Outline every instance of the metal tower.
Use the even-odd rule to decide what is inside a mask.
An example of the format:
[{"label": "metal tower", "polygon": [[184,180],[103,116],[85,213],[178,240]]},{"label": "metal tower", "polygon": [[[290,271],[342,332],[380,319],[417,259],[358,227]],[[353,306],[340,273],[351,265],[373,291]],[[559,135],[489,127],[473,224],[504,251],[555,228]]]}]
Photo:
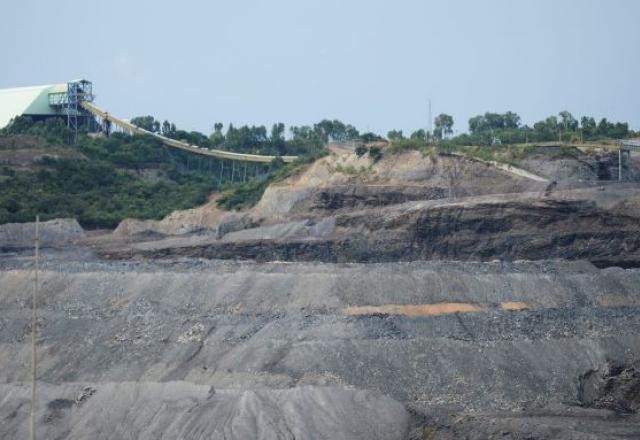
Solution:
[{"label": "metal tower", "polygon": [[80,121],[84,118],[88,121],[87,114],[79,104],[83,101],[87,101],[92,102],[94,98],[92,91],[92,82],[83,79],[67,82],[67,98],[64,106],[67,116],[67,126],[74,132],[74,140],[75,142]]}]

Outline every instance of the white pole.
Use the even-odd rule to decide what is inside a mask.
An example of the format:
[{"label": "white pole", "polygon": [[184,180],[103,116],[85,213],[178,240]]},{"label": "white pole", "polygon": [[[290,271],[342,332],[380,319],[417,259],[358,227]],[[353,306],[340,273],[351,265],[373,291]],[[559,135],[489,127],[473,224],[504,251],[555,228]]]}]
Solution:
[{"label": "white pole", "polygon": [[622,181],[622,149],[620,145],[619,150],[619,181]]}]

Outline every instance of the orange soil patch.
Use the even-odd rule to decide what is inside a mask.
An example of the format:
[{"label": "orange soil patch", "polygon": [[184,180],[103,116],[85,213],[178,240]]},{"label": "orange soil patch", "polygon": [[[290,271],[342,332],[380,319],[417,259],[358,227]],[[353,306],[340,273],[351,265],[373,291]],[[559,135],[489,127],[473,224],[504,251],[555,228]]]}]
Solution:
[{"label": "orange soil patch", "polygon": [[525,302],[513,301],[508,301],[506,302],[502,302],[500,307],[504,310],[524,310],[532,308]]},{"label": "orange soil patch", "polygon": [[380,313],[387,314],[413,316],[426,315],[437,315],[460,312],[476,312],[486,310],[483,306],[471,303],[438,303],[434,304],[406,305],[397,305],[393,304],[376,306],[353,306],[343,309],[344,313],[350,315],[366,315]]}]

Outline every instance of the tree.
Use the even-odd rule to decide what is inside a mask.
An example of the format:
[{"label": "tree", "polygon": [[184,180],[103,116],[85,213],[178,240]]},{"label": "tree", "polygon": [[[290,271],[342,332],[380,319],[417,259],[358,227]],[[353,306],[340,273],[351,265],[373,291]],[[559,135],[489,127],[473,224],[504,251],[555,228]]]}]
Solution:
[{"label": "tree", "polygon": [[335,122],[325,119],[314,125],[314,129],[324,141],[324,142],[328,142],[330,140],[337,140],[333,137],[337,134],[335,133],[340,131],[340,129],[344,130],[344,125],[340,123],[341,126],[334,125]]},{"label": "tree", "polygon": [[558,131],[558,120],[556,116],[550,116],[544,121],[545,125],[549,131],[556,132]]},{"label": "tree", "polygon": [[339,142],[343,142],[355,139],[359,137],[359,132],[355,127],[349,124],[345,124],[337,119],[331,120],[325,119],[314,125],[314,129],[321,135],[325,142],[332,141]]},{"label": "tree", "polygon": [[285,124],[281,123],[276,123],[272,126],[270,138],[271,142],[277,141],[280,140],[284,141]]},{"label": "tree", "polygon": [[366,154],[368,150],[364,145],[361,144],[357,146],[355,150],[355,153],[357,157],[361,157],[365,155],[363,154]]},{"label": "tree", "polygon": [[346,136],[346,140],[352,140],[356,139],[360,137],[359,131],[353,126],[349,124],[346,127],[345,132]]},{"label": "tree", "polygon": [[602,118],[598,124],[597,127],[597,134],[604,137],[607,136],[612,129],[613,128],[613,124],[609,122],[606,118]]},{"label": "tree", "polygon": [[439,139],[445,138],[453,133],[453,129],[454,121],[452,116],[445,114],[440,114],[435,118],[434,125],[434,136]]},{"label": "tree", "polygon": [[628,123],[623,123],[617,122],[614,127],[612,131],[609,132],[609,136],[615,138],[624,138],[628,136],[629,134],[629,130]]},{"label": "tree", "polygon": [[135,117],[130,120],[131,124],[135,125],[145,130],[152,132],[158,132],[160,129],[160,123],[155,120],[153,116],[148,115],[144,116]]},{"label": "tree", "polygon": [[483,115],[478,115],[469,119],[469,131],[473,134],[478,134],[486,132],[509,129],[511,130],[519,128],[521,120],[520,116],[514,112],[508,111],[503,114],[487,112]]},{"label": "tree", "polygon": [[597,125],[595,119],[592,117],[583,116],[581,119],[581,126],[584,136],[588,138],[592,137],[596,135]]},{"label": "tree", "polygon": [[278,155],[284,155],[286,152],[286,148],[284,135],[285,131],[285,125],[282,123],[274,123],[271,130],[270,140],[272,148],[276,151]]},{"label": "tree", "polygon": [[165,120],[162,124],[161,132],[163,136],[170,136],[172,132],[171,128],[171,124],[169,121]]},{"label": "tree", "polygon": [[477,134],[482,132],[486,130],[487,126],[485,118],[481,115],[477,115],[469,119],[469,131],[473,134]]},{"label": "tree", "polygon": [[487,112],[484,116],[486,123],[487,129],[499,130],[505,128],[505,123],[503,115],[496,113]]},{"label": "tree", "polygon": [[392,130],[387,133],[387,138],[392,141],[395,140],[400,140],[404,138],[402,130]]},{"label": "tree", "polygon": [[566,111],[559,112],[560,120],[559,125],[562,130],[567,131],[576,131],[579,125],[577,120],[573,116],[570,112]]},{"label": "tree", "polygon": [[411,134],[410,139],[414,140],[425,141],[426,141],[427,137],[426,133],[424,129],[420,129],[415,131]]},{"label": "tree", "polygon": [[225,137],[222,131],[224,126],[222,122],[218,122],[214,123],[214,132],[210,134],[209,138],[213,146],[221,146],[225,141]]},{"label": "tree", "polygon": [[514,129],[519,128],[521,119],[519,115],[513,112],[509,111],[507,111],[503,116],[504,123],[504,127],[508,129]]},{"label": "tree", "polygon": [[320,140],[324,142],[323,134],[320,131],[316,130],[310,126],[304,125],[306,126],[294,126],[290,127],[290,131],[292,135],[294,141],[309,141]]},{"label": "tree", "polygon": [[369,149],[369,155],[374,162],[378,161],[382,158],[383,154],[382,149],[379,147],[375,146],[371,146]]},{"label": "tree", "polygon": [[550,116],[544,120],[536,122],[533,127],[534,131],[533,136],[536,141],[543,141],[558,140],[558,130],[559,126],[557,116]]},{"label": "tree", "polygon": [[372,132],[367,132],[360,135],[360,140],[365,143],[369,143],[371,142],[383,140],[380,136]]}]

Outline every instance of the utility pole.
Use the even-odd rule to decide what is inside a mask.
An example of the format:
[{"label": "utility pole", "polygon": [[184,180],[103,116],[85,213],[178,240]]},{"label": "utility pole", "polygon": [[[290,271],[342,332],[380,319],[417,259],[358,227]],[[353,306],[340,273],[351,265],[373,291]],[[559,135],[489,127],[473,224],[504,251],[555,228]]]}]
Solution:
[{"label": "utility pole", "polygon": [[37,359],[36,355],[37,333],[36,327],[37,317],[36,312],[38,292],[39,251],[39,215],[36,216],[35,231],[34,281],[34,288],[32,292],[32,307],[31,326],[32,348],[31,389],[31,401],[30,424],[30,440],[36,440],[36,391],[37,369]]},{"label": "utility pole", "polygon": [[431,99],[429,97],[428,102],[428,111],[429,123],[428,128],[429,134],[428,138],[430,138],[432,134],[433,129],[432,124],[433,124],[432,111]]}]

